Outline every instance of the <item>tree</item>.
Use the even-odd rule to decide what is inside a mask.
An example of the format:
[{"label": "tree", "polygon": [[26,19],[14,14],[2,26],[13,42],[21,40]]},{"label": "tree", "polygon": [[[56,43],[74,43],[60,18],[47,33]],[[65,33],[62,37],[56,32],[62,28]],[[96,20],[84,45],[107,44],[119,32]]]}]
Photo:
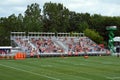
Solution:
[{"label": "tree", "polygon": [[99,33],[94,30],[90,29],[86,29],[84,32],[85,36],[89,37],[91,39],[97,43],[100,43],[98,44],[103,43],[103,37],[99,35]]},{"label": "tree", "polygon": [[90,27],[89,26],[87,23],[88,22],[81,22],[80,24],[79,22],[78,28],[79,29],[75,31],[82,32]]},{"label": "tree", "polygon": [[10,33],[10,31],[17,31],[18,29],[17,25],[18,27],[17,20],[17,16],[16,18],[15,14],[11,14],[13,15],[8,16],[6,26],[6,30],[8,28]]},{"label": "tree", "polygon": [[10,35],[6,35],[8,34],[8,32],[4,30],[6,29],[2,26],[0,26],[0,46],[3,46],[8,45],[6,46],[10,45],[9,39],[8,39]]},{"label": "tree", "polygon": [[10,24],[9,26],[8,21],[6,17],[2,18],[4,17],[0,18],[0,46],[9,46],[10,44],[10,32],[9,34],[10,30]]},{"label": "tree", "polygon": [[41,9],[39,8],[39,4],[35,3],[32,4],[27,6],[27,10],[25,12],[24,23],[24,27],[26,31],[42,31],[43,23],[42,22]]},{"label": "tree", "polygon": [[69,20],[70,26],[69,31],[71,32],[75,31],[79,31],[79,30],[78,26],[81,21],[80,22],[80,18],[79,14],[75,13],[77,12],[70,11],[69,14]]},{"label": "tree", "polygon": [[51,3],[45,3],[43,7],[43,15],[44,27],[44,31],[49,31],[47,30],[54,32],[66,32],[68,27],[69,27],[69,11],[65,6],[64,8],[63,4],[57,3],[59,4],[53,3],[49,2]]},{"label": "tree", "polygon": [[24,25],[23,22],[23,18],[24,18],[22,14],[19,14],[17,18],[17,23],[18,31],[25,31]]},{"label": "tree", "polygon": [[71,12],[69,13],[70,19],[69,17],[70,23],[70,31],[81,32],[83,32],[86,28],[90,28],[89,27],[88,23],[90,18],[90,14],[86,13],[85,14],[79,13]]}]

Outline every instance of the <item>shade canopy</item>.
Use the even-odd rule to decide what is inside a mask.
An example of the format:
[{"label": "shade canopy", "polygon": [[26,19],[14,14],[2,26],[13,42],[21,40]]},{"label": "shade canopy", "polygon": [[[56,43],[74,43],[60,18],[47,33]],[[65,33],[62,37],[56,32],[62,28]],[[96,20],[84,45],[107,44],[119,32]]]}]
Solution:
[{"label": "shade canopy", "polygon": [[112,39],[116,42],[120,42],[120,37],[115,37]]}]

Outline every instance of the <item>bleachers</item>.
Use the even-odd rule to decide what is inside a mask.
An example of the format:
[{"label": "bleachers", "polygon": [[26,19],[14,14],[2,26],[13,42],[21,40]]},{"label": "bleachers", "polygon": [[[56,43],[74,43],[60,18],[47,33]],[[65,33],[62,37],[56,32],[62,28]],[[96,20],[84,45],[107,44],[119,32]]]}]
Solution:
[{"label": "bleachers", "polygon": [[[58,56],[65,55],[63,56],[68,56],[68,55],[70,51],[72,56],[73,54],[73,56],[77,53],[79,55],[84,55],[86,53],[89,55],[98,55],[103,54],[101,55],[106,55],[107,49],[105,49],[99,46],[93,41],[89,38],[83,35],[85,34],[81,33],[77,33],[73,34],[67,33],[59,33],[58,32],[57,37],[55,33],[48,33],[42,32],[44,33],[40,32],[42,33],[34,32],[29,32],[26,36],[24,32],[23,33],[22,32],[18,33],[20,32],[14,33],[16,32],[10,34],[12,34],[11,36],[11,40],[12,40],[29,56],[32,54],[30,53],[34,53],[34,55],[47,56],[54,56],[54,55]],[[24,33],[24,36],[23,34]],[[23,35],[23,38],[22,36]]]}]

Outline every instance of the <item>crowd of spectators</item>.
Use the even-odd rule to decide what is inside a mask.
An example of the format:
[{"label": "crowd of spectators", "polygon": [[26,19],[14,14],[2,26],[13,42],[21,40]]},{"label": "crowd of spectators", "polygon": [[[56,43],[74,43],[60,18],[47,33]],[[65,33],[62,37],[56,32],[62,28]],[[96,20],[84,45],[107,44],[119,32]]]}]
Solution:
[{"label": "crowd of spectators", "polygon": [[32,50],[32,46],[30,45],[29,40],[26,39],[16,38],[15,41],[22,49],[22,50],[26,52],[30,52]]},{"label": "crowd of spectators", "polygon": [[[41,37],[43,38],[34,38],[26,39],[16,38],[15,41],[18,45],[20,45],[21,48],[26,52],[30,53],[30,54],[34,52],[34,54],[37,54],[38,52],[41,53],[64,53],[64,49],[59,45],[55,43],[51,37],[47,38],[49,37],[44,38],[46,37]],[[59,37],[55,40],[57,40],[63,43],[63,45],[65,45],[68,49],[68,54],[70,50],[72,52],[74,52],[72,53],[79,52],[77,53],[83,52],[81,53],[86,52],[96,52],[105,51],[105,49],[97,45],[97,44],[87,37],[79,37],[81,38],[75,37]],[[35,46],[36,47],[31,46],[31,44]]]},{"label": "crowd of spectators", "polygon": [[38,38],[40,39],[31,38],[31,40],[30,40],[32,44],[34,44],[36,46],[40,53],[63,53],[64,52],[63,48],[62,48],[54,43],[51,38]]},{"label": "crowd of spectators", "polygon": [[64,43],[64,44],[68,46],[68,50],[73,52],[77,52],[75,51],[80,52],[86,52],[84,51],[91,52],[96,52],[105,51],[105,49],[99,46],[94,42],[87,37],[82,37],[78,38],[76,37],[77,38],[73,37],[74,38],[70,37],[62,37],[58,39],[60,40],[60,41]]}]

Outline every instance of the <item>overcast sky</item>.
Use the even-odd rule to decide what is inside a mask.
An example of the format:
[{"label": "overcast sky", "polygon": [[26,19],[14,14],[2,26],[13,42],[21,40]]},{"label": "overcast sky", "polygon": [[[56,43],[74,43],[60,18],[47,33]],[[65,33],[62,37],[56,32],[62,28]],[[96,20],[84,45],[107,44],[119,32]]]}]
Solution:
[{"label": "overcast sky", "polygon": [[16,15],[18,15],[20,13],[24,14],[25,10],[27,9],[27,5],[31,5],[33,3],[37,3],[41,6],[39,7],[42,8],[45,2],[50,2],[61,3],[71,11],[73,11],[81,13],[87,13],[85,12],[92,14],[90,15],[95,14],[100,14],[104,16],[120,16],[120,0],[0,0],[0,17],[7,17],[14,13]]}]

